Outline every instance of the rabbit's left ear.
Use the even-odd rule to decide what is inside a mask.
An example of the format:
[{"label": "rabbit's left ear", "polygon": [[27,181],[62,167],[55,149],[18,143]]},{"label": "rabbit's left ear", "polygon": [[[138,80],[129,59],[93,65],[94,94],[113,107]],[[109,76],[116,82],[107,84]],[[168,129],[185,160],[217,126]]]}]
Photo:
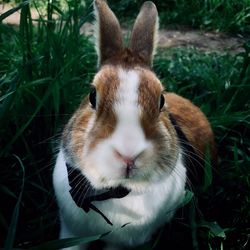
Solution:
[{"label": "rabbit's left ear", "polygon": [[99,66],[106,60],[110,58],[115,55],[123,49],[122,33],[119,22],[114,14],[107,4],[105,0],[95,0],[94,2],[96,22],[96,31],[95,29],[96,37],[96,48],[98,56],[98,64]]},{"label": "rabbit's left ear", "polygon": [[146,65],[151,66],[152,64],[154,54],[156,47],[158,35],[158,13],[155,5],[152,1],[148,1],[143,4],[137,17],[133,28],[131,37],[129,47],[132,51],[134,53],[141,57],[144,61]]}]

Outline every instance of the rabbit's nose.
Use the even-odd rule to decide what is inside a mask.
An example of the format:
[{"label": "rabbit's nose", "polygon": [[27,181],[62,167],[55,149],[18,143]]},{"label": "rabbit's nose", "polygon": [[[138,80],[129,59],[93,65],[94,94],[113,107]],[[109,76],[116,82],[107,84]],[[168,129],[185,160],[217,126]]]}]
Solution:
[{"label": "rabbit's nose", "polygon": [[126,156],[119,152],[118,150],[114,149],[115,156],[120,160],[125,163],[126,167],[128,165],[132,165],[130,166],[134,165],[135,161],[137,157],[138,156],[131,156],[133,157],[129,156]]},{"label": "rabbit's nose", "polygon": [[136,169],[136,165],[135,162],[137,158],[138,158],[141,153],[136,155],[136,156],[131,157],[125,156],[120,153],[116,150],[114,150],[114,152],[116,156],[119,160],[123,162],[124,165],[125,175],[126,178],[130,178],[131,176],[131,172],[134,170],[132,169]]}]

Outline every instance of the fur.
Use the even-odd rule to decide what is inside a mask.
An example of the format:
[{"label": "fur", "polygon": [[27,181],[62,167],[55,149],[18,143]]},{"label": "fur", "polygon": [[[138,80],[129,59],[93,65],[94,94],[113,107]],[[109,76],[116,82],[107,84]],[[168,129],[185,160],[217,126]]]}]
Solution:
[{"label": "fur", "polygon": [[[66,166],[63,152],[61,151],[58,156],[53,176],[55,191],[60,208],[61,215],[61,223],[63,227],[61,231],[61,237],[65,238],[75,236],[83,236],[85,237],[100,234],[111,231],[113,232],[104,239],[119,249],[125,246],[128,247],[133,247],[143,243],[149,240],[153,232],[163,224],[171,219],[176,209],[180,204],[185,194],[185,182],[186,170],[181,159],[181,153],[179,156],[175,168],[172,175],[166,176],[159,181],[148,185],[147,190],[143,192],[132,191],[129,195],[121,199],[116,199],[100,202],[96,202],[95,205],[110,219],[114,226],[107,224],[100,215],[93,212],[86,213],[80,208],[76,206],[69,192],[70,187],[68,181]],[[123,227],[126,223],[127,225]]]},{"label": "fur", "polygon": [[[99,61],[99,70],[93,80],[92,85],[96,92],[96,101],[95,108],[89,103],[88,98],[85,98],[64,129],[62,140],[53,175],[54,188],[60,210],[61,226],[60,238],[79,236],[85,237],[112,231],[104,238],[110,249],[130,248],[142,244],[150,239],[155,230],[171,219],[183,200],[189,170],[185,164],[184,157],[185,153],[169,115],[173,117],[199,158],[204,159],[205,152],[208,144],[213,156],[214,148],[213,133],[206,117],[199,109],[189,101],[175,94],[165,92],[160,81],[150,68],[151,66],[156,45],[158,18],[156,7],[152,2],[144,3],[135,22],[128,49],[123,47],[119,22],[104,0],[95,0],[96,26],[97,38],[96,45]],[[83,209],[79,208],[71,197],[66,163],[80,170],[82,174],[95,189],[112,188],[122,186],[130,190],[128,195],[120,199],[110,199],[103,201],[95,201],[94,205],[106,215],[113,224],[111,227],[99,214],[92,211],[85,213]],[[160,108],[160,102],[163,94],[165,99],[165,105]]]}]

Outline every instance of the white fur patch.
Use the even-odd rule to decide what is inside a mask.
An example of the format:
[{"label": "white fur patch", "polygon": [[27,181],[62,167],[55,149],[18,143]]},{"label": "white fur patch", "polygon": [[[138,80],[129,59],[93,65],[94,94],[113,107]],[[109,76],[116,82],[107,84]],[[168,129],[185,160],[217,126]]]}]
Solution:
[{"label": "white fur patch", "polygon": [[[111,221],[114,224],[112,228],[99,214],[91,210],[86,214],[81,208],[77,207],[70,195],[69,190],[69,186],[67,172],[63,154],[61,151],[58,156],[57,162],[54,170],[53,179],[55,191],[60,209],[61,220],[63,225],[61,233],[61,237],[83,236],[85,237],[103,233],[113,230],[105,239],[110,242],[132,246],[135,246],[149,240],[153,232],[162,225],[171,219],[177,207],[182,203],[185,193],[186,171],[182,161],[182,155],[180,154],[175,167],[171,175],[167,175],[160,181],[156,183],[149,183],[149,190],[140,194],[132,191],[125,197],[121,199],[112,199],[101,202],[95,202],[95,204]],[[126,224],[128,226],[121,227]]]},{"label": "white fur patch", "polygon": [[140,123],[140,108],[138,102],[138,90],[140,82],[139,74],[134,70],[130,70],[128,71],[120,69],[118,74],[120,81],[120,86],[117,93],[116,98],[117,101],[114,108],[118,121],[116,129],[112,136],[113,144],[116,150],[121,154],[126,157],[130,158],[134,158],[149,146],[148,142],[146,141],[144,133]]}]

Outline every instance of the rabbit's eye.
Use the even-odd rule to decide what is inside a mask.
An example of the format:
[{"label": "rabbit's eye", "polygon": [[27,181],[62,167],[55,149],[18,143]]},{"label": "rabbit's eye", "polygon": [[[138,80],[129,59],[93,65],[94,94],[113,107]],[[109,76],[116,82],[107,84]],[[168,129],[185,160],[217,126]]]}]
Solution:
[{"label": "rabbit's eye", "polygon": [[161,94],[160,101],[160,107],[159,105],[160,112],[164,106],[165,102],[165,99],[163,94]]},{"label": "rabbit's eye", "polygon": [[89,95],[89,100],[91,104],[93,109],[97,108],[96,107],[96,89],[92,89]]}]

